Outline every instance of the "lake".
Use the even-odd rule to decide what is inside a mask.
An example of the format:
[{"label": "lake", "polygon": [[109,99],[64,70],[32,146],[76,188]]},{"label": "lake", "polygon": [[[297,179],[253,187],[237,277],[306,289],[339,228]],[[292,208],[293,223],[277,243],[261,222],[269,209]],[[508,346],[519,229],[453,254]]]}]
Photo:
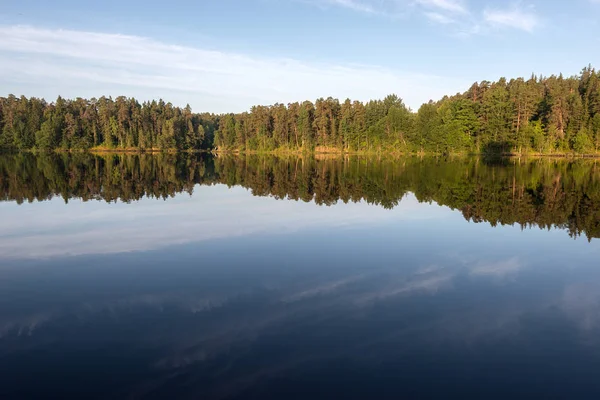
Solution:
[{"label": "lake", "polygon": [[0,398],[199,398],[204,399],[536,397],[545,398],[599,398],[600,388],[600,166],[597,160],[444,158],[213,156],[205,154],[108,155],[70,154],[33,155],[28,153],[0,155]]}]

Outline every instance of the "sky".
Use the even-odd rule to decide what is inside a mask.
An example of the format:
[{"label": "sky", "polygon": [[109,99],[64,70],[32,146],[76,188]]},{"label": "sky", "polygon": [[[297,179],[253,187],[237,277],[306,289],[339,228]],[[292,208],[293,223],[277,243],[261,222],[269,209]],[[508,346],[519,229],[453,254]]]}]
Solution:
[{"label": "sky", "polygon": [[472,0],[176,0],[167,1],[141,0],[88,2],[77,0],[22,0],[18,1],[0,0],[0,95],[14,94],[55,99],[59,94],[65,98],[130,95],[141,101],[161,98],[179,106],[190,104],[196,112],[242,112],[257,104],[287,103],[331,96],[366,101],[396,93],[415,111],[424,102],[467,90],[473,82],[532,75],[576,74],[587,65],[600,66],[600,0],[518,0],[514,1]]}]

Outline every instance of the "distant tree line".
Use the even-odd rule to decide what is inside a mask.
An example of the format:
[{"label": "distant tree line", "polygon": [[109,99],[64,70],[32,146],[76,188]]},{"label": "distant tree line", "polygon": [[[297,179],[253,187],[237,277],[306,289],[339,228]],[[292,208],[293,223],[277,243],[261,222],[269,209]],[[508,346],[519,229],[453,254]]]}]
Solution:
[{"label": "distant tree line", "polygon": [[217,115],[192,113],[189,106],[182,109],[162,101],[140,102],[126,97],[66,100],[59,97],[53,104],[40,99],[10,96],[0,99],[0,149],[88,149],[98,147],[111,149],[172,150],[274,151],[365,152],[496,153],[500,152],[527,153],[596,153],[600,148],[600,73],[590,66],[583,69],[579,75],[566,78],[562,76],[520,78],[507,81],[504,77],[495,82],[485,81],[473,84],[466,92],[424,104],[415,112],[409,109],[397,95],[390,95],[382,100],[372,100],[365,103],[348,99],[342,102],[332,98],[268,106],[253,106],[249,112]]},{"label": "distant tree line", "polygon": [[132,98],[119,97],[115,99],[103,97],[89,100],[78,98],[74,100],[67,100],[60,97],[53,103],[47,103],[44,99],[9,96],[0,100],[0,148],[19,150],[35,149],[42,150],[55,150],[88,149],[98,147],[109,149],[134,149],[149,150],[175,149],[179,150],[194,149],[211,149],[217,119],[213,114],[193,114],[189,105],[183,109],[161,100],[141,103]]},{"label": "distant tree line", "polygon": [[[584,234],[589,238],[600,238],[600,166],[593,160],[540,159],[525,163],[515,159],[500,164],[486,162],[476,158],[447,159],[428,157],[406,157],[399,160],[383,157],[325,157],[308,155],[303,157],[279,157],[271,155],[220,155],[216,158],[209,155],[180,153],[95,155],[87,153],[51,153],[45,154],[18,153],[0,156],[0,200],[21,202],[43,201],[60,195],[66,202],[72,198],[109,201],[134,201],[144,197],[167,198],[183,192],[192,193],[197,186],[214,184],[239,185],[250,189],[254,195],[315,202],[320,205],[362,201],[388,208],[396,207],[410,191],[422,202],[434,202],[459,210],[466,220],[493,224],[518,224],[523,227],[538,226],[542,228],[559,227],[566,230],[573,236]],[[203,196],[200,190],[195,196]]]}]

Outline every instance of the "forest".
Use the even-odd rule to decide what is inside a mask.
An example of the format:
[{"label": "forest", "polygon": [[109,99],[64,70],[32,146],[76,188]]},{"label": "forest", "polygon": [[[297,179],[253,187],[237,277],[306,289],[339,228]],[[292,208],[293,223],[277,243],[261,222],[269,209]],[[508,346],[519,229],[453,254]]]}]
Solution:
[{"label": "forest", "polygon": [[311,202],[325,206],[341,202],[364,202],[390,209],[396,207],[408,193],[413,193],[420,202],[434,202],[460,211],[466,220],[481,223],[517,225],[523,227],[562,228],[574,237],[600,238],[600,167],[596,160],[543,158],[526,161],[518,158],[489,161],[474,157],[406,157],[399,159],[388,157],[307,155],[300,157],[289,155],[278,156],[265,154],[220,155],[179,153],[136,154],[44,153],[19,152],[0,156],[0,201],[30,202],[47,200],[59,195],[66,202],[72,199],[131,202],[145,197],[165,199],[184,192],[202,197],[202,185],[222,184],[244,186],[257,196],[270,196],[281,199]]},{"label": "forest", "polygon": [[428,153],[443,154],[467,153],[528,154],[597,154],[600,147],[600,73],[589,65],[576,76],[534,76],[509,80],[502,78],[495,82],[477,82],[464,92],[424,104],[416,111],[409,109],[398,95],[389,95],[383,99],[364,102],[329,98],[295,103],[253,106],[248,112],[229,114],[193,113],[189,105],[182,109],[162,100],[139,102],[135,98],[64,99],[60,97],[51,103],[39,98],[9,95],[0,99],[0,149],[16,151],[25,150],[47,151],[98,150],[173,151],[268,152]]}]

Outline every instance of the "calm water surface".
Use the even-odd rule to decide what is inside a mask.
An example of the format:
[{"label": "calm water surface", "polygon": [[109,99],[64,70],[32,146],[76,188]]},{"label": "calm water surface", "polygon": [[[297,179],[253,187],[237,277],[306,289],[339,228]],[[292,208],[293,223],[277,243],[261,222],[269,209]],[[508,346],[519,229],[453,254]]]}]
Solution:
[{"label": "calm water surface", "polygon": [[600,391],[600,232],[600,166],[593,161],[540,160],[418,159],[391,160],[371,158],[330,159],[177,155],[105,156],[20,154],[0,157],[0,398],[199,398],[203,399],[360,398],[540,397],[545,398],[598,398]]}]

